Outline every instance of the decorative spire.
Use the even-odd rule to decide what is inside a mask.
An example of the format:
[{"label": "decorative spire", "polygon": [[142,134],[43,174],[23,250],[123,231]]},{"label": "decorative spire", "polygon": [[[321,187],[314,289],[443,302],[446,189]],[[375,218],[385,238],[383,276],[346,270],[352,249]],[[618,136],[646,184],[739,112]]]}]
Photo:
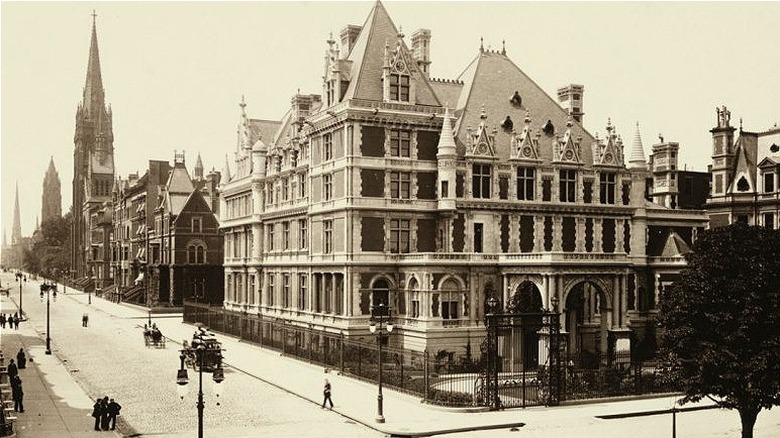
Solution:
[{"label": "decorative spire", "polygon": [[22,237],[21,232],[20,217],[19,202],[18,181],[16,184],[15,199],[14,203],[13,220],[11,242],[12,246],[20,243]]},{"label": "decorative spire", "polygon": [[444,118],[441,132],[439,142],[437,147],[438,151],[437,157],[442,158],[456,158],[456,146],[452,126],[452,117],[449,111],[449,108],[445,106],[445,113],[443,117]]},{"label": "decorative spire", "polygon": [[502,49],[501,53],[502,55],[506,55],[505,40],[502,40]]},{"label": "decorative spire", "polygon": [[483,37],[480,37],[480,52],[484,52],[484,50]]},{"label": "decorative spire", "polygon": [[223,173],[224,181],[227,182],[231,180],[231,176],[229,164],[228,160],[228,156],[229,155],[225,154],[225,162],[224,171]]},{"label": "decorative spire", "polygon": [[646,169],[647,165],[645,160],[645,156],[640,133],[639,128],[639,123],[637,122],[632,144],[631,152],[629,158],[628,169]]}]

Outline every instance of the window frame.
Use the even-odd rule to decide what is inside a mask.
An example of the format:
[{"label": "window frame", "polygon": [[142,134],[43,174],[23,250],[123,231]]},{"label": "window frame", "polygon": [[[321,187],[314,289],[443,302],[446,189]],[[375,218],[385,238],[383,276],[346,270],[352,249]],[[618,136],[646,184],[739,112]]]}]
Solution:
[{"label": "window frame", "polygon": [[577,173],[575,169],[559,169],[559,202],[576,202],[577,178]]},{"label": "window frame", "polygon": [[492,195],[492,165],[487,163],[472,163],[472,198],[479,199],[490,199]]},{"label": "window frame", "polygon": [[389,228],[389,252],[394,253],[411,253],[411,219],[405,218],[398,218],[396,219],[390,219]]},{"label": "window frame", "polygon": [[536,172],[534,167],[522,166],[518,166],[516,173],[516,196],[517,200],[533,201],[535,193],[535,186]]}]

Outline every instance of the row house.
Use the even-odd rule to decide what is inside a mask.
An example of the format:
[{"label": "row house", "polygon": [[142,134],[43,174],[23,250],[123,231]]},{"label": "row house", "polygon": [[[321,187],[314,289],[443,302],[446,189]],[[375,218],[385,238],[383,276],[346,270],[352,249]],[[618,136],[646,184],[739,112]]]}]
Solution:
[{"label": "row house", "polygon": [[[292,324],[351,337],[368,336],[372,307],[389,305],[396,328],[390,342],[397,346],[417,350],[475,353],[484,335],[484,317],[487,300],[495,297],[503,307],[528,312],[558,310],[570,353],[598,355],[654,348],[654,319],[659,293],[685,265],[683,256],[707,220],[702,211],[650,202],[647,181],[652,179],[639,134],[628,147],[608,120],[603,138],[583,128],[583,86],[573,84],[558,90],[558,103],[545,93],[501,51],[480,49],[458,78],[451,80],[430,79],[430,31],[422,28],[411,35],[411,49],[380,1],[375,3],[363,26],[351,25],[342,30],[340,47],[332,38],[327,41],[322,96],[297,93],[281,122],[249,119],[243,100],[233,175],[224,179],[221,188],[221,226],[225,236],[225,311],[270,316]],[[544,359],[538,327],[527,327],[522,336],[527,366]]]}]

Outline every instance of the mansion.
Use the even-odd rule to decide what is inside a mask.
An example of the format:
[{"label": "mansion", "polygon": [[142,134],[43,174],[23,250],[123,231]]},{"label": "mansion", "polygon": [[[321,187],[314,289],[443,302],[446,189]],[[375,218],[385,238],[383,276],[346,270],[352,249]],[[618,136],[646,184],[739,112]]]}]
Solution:
[{"label": "mansion", "polygon": [[[431,78],[430,30],[420,28],[408,38],[399,31],[381,2],[375,2],[363,26],[348,25],[341,31],[340,42],[328,39],[321,94],[295,94],[281,121],[251,119],[242,100],[235,160],[222,175],[220,186],[220,228],[224,238],[225,311],[274,318],[289,324],[352,337],[368,337],[373,306],[388,305],[395,328],[390,344],[407,349],[476,354],[483,338],[486,301],[494,297],[506,308],[525,312],[558,311],[571,355],[647,352],[654,350],[656,305],[662,288],[676,279],[696,234],[707,226],[707,214],[677,190],[676,142],[656,145],[648,161],[637,126],[629,145],[607,119],[605,136],[594,135],[583,127],[584,86],[572,84],[558,89],[556,99],[549,96],[510,59],[505,49],[496,51],[480,48],[458,78],[445,80]],[[523,356],[532,362],[542,355],[539,330],[531,328],[522,333]]]}]

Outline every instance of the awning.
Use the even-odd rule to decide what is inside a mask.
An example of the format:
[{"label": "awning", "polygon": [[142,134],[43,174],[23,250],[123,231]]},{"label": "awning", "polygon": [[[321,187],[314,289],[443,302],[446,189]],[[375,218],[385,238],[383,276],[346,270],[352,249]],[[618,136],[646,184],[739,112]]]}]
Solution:
[{"label": "awning", "polygon": [[142,282],[143,282],[144,278],[144,272],[140,273],[138,277],[134,280],[134,282],[136,285]]}]

